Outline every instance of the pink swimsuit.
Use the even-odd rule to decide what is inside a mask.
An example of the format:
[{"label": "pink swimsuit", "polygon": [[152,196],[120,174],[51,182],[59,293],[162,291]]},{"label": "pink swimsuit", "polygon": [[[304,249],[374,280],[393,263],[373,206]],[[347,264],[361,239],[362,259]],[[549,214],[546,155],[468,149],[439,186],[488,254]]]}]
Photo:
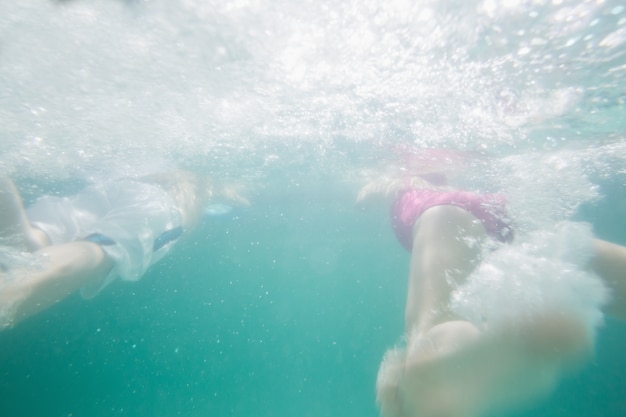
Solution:
[{"label": "pink swimsuit", "polygon": [[450,205],[462,208],[473,215],[482,222],[488,234],[498,241],[505,242],[510,242],[513,237],[511,222],[506,212],[506,200],[501,194],[480,194],[464,191],[443,191],[427,189],[408,189],[400,193],[392,205],[390,214],[393,228],[396,235],[401,244],[408,250],[412,250],[413,235],[412,230],[417,219],[427,210],[432,207],[442,205]]}]

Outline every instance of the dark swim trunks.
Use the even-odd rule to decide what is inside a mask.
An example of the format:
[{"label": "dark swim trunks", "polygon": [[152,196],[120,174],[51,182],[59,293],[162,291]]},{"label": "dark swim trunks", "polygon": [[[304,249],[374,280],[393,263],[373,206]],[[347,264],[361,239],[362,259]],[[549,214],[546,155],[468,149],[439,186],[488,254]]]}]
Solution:
[{"label": "dark swim trunks", "polygon": [[480,194],[464,191],[446,191],[426,189],[408,189],[400,193],[392,205],[390,214],[393,228],[398,240],[408,251],[412,251],[413,233],[413,227],[418,218],[429,208],[442,205],[452,205],[463,209],[470,213],[482,222],[488,234],[495,239],[502,242],[509,242],[514,238],[511,223],[506,211],[506,199],[500,194]]}]

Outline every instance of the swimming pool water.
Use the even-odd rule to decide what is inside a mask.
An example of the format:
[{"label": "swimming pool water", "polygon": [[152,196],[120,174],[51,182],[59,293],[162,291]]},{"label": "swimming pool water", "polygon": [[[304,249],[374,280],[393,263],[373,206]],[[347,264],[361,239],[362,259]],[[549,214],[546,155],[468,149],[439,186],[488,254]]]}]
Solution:
[{"label": "swimming pool water", "polygon": [[[467,170],[464,180],[469,187],[504,191],[523,230],[541,229],[562,218],[591,222],[598,236],[626,245],[626,146],[624,130],[626,11],[619,1],[451,1],[304,1],[27,0],[0,4],[0,174],[13,176],[28,202],[43,193],[69,193],[89,182],[177,165],[203,174],[246,183],[252,206],[224,218],[208,218],[138,283],[116,283],[90,302],[74,297],[0,335],[0,416],[41,416],[376,416],[374,385],[380,358],[402,333],[408,257],[391,233],[385,206],[362,211],[353,204],[363,173],[402,147],[438,147],[483,153],[490,162]],[[598,336],[596,359],[582,372],[566,380],[550,399],[518,415],[571,416],[624,416],[624,325],[609,318]]]}]

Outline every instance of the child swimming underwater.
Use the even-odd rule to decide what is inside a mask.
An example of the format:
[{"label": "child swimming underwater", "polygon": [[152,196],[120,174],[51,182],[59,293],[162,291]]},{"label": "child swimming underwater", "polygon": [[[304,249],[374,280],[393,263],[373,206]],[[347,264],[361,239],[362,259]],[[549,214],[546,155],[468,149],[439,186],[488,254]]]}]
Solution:
[{"label": "child swimming underwater", "polygon": [[[562,375],[583,363],[593,351],[594,331],[601,322],[600,307],[621,319],[626,319],[626,248],[592,238],[589,228],[570,224],[557,225],[553,231],[525,237],[518,243],[513,238],[515,226],[506,209],[506,200],[501,194],[482,194],[457,189],[449,185],[441,168],[460,163],[458,154],[430,151],[421,154],[417,165],[410,170],[394,170],[391,175],[377,177],[363,188],[356,199],[361,202],[377,196],[390,199],[392,224],[399,241],[411,254],[405,316],[405,346],[391,349],[384,356],[377,379],[377,399],[383,417],[475,417],[522,407],[550,393]],[[611,299],[607,298],[607,287],[611,292]]]},{"label": "child swimming underwater", "polygon": [[192,230],[203,214],[204,209],[218,194],[240,205],[248,202],[230,189],[220,189],[217,193],[214,184],[189,172],[177,170],[161,174],[115,180],[89,186],[76,195],[65,197],[43,196],[28,208],[24,208],[19,194],[12,181],[7,178],[0,178],[0,210],[3,214],[0,224],[0,237],[15,250],[32,252],[30,264],[4,265],[0,272],[0,329],[9,327],[30,316],[49,307],[77,290],[86,298],[92,297],[116,279],[135,281],[141,278],[149,268],[166,254],[186,230]]}]

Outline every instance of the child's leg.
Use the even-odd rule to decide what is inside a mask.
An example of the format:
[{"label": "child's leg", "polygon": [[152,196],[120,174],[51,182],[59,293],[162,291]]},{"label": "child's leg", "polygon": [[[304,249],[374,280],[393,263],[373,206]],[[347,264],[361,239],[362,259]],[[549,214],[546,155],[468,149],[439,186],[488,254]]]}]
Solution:
[{"label": "child's leg", "polygon": [[411,337],[406,350],[392,349],[386,354],[378,374],[377,387],[377,397],[383,417],[476,417],[523,408],[551,393],[563,373],[571,367],[577,367],[587,359],[592,347],[592,341],[583,323],[558,311],[545,311],[535,314],[523,323],[513,323],[490,333],[481,333],[469,323],[464,321],[450,321],[436,325],[420,337]]},{"label": "child's leg", "polygon": [[[387,353],[379,371],[377,386],[377,399],[384,417],[413,417],[418,411],[424,413],[442,411],[436,409],[429,411],[431,407],[443,407],[443,403],[434,399],[435,392],[445,396],[445,392],[432,386],[419,388],[407,385],[407,379],[415,375],[415,362],[436,361],[440,349],[446,350],[452,345],[464,345],[477,338],[479,332],[472,324],[458,320],[448,308],[451,292],[466,279],[480,261],[481,244],[486,237],[486,232],[481,222],[465,210],[452,206],[436,206],[424,212],[414,227],[405,318],[406,333],[408,338],[406,351],[392,350]],[[415,405],[409,398],[421,398],[425,396],[432,397],[428,404]],[[417,347],[418,339],[427,343]]]},{"label": "child's leg", "polygon": [[113,266],[113,262],[97,244],[91,242],[79,241],[56,246],[50,246],[40,250],[36,254],[41,261],[40,267],[29,267],[16,270],[0,271],[0,322],[0,328],[11,326],[27,317],[47,308],[60,301],[80,288],[84,284],[98,280],[104,280]]},{"label": "child's leg", "polygon": [[487,237],[484,227],[478,219],[463,209],[453,206],[436,206],[424,212],[414,227],[414,239],[411,260],[405,319],[407,333],[423,333],[438,323],[456,319],[448,309],[451,294],[456,287],[463,283],[480,261],[482,244]]},{"label": "child's leg", "polygon": [[610,314],[621,320],[626,320],[626,247],[600,240],[594,239],[594,246],[595,252],[590,263],[591,269],[599,275],[604,281],[607,286],[612,290],[611,297],[607,310]]},{"label": "child's leg", "polygon": [[0,177],[0,214],[0,238],[15,238],[17,241],[10,241],[7,243],[25,247],[25,249],[32,250],[40,249],[48,244],[47,238],[43,232],[31,226],[24,209],[21,198],[13,183],[10,179],[4,177]]},{"label": "child's leg", "polygon": [[519,406],[550,392],[564,368],[574,363],[590,351],[592,341],[583,323],[558,311],[544,311],[530,312],[525,323],[513,323],[483,333],[471,323],[454,316],[448,307],[452,291],[468,277],[480,261],[481,245],[487,236],[484,227],[474,216],[456,207],[443,206],[430,209],[423,214],[414,229],[414,244],[412,252],[406,313],[407,339],[407,350],[390,350],[381,366],[377,383],[377,392],[382,414],[386,417],[444,416],[449,417],[464,417],[480,415],[485,412]]}]

